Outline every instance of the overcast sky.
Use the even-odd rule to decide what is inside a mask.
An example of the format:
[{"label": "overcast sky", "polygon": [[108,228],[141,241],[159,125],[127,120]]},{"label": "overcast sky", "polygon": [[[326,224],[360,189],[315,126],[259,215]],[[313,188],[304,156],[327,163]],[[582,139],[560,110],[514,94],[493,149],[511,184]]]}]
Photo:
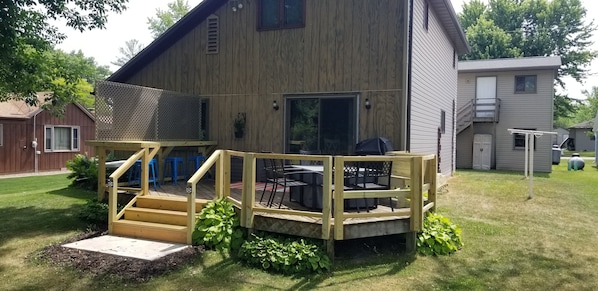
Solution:
[{"label": "overcast sky", "polygon": [[[75,50],[82,50],[84,54],[95,58],[98,64],[103,65],[109,65],[112,71],[119,69],[109,63],[116,60],[119,55],[118,48],[124,46],[126,41],[134,38],[139,40],[142,44],[147,45],[153,40],[148,29],[147,18],[155,16],[156,9],[167,9],[167,4],[173,0],[129,0],[128,9],[121,14],[114,14],[109,16],[106,29],[89,31],[82,33],[67,27],[61,30],[66,33],[68,38],[57,47],[68,52]],[[579,98],[584,98],[581,92],[583,89],[590,90],[593,85],[598,87],[598,60],[593,62],[592,71],[595,75],[587,78],[585,84],[581,85],[571,78],[565,80],[568,93],[570,97]],[[588,18],[594,18],[598,13],[598,1],[586,0],[581,0],[583,4],[588,11]],[[469,0],[451,0],[455,11],[459,14],[463,2],[469,2]],[[594,49],[598,51],[598,32],[596,32],[593,38],[594,42]],[[194,7],[203,0],[187,0],[190,6]]]}]

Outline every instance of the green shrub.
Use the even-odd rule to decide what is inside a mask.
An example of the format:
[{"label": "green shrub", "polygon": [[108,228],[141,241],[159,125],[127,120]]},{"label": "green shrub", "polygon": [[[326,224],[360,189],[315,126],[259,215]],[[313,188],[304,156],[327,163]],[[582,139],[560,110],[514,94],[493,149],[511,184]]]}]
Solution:
[{"label": "green shrub", "polygon": [[78,217],[89,224],[94,225],[98,227],[106,227],[108,224],[108,216],[109,208],[108,204],[103,202],[96,199],[92,199],[87,201],[87,202],[80,211]]},{"label": "green shrub", "polygon": [[464,245],[461,238],[461,229],[447,218],[439,214],[433,213],[429,213],[424,220],[422,231],[418,233],[417,244],[417,252],[424,255],[447,255],[457,251]]},{"label": "green shrub", "polygon": [[318,272],[326,270],[330,270],[331,262],[322,246],[310,240],[283,238],[272,236],[267,236],[261,237],[253,234],[253,240],[244,242],[239,252],[240,259],[250,265],[269,271],[273,271],[285,274],[294,274]]},{"label": "green shrub", "polygon": [[193,233],[193,243],[199,245],[203,245],[208,248],[222,251],[227,250],[238,250],[244,240],[242,231],[239,225],[239,219],[234,210],[232,203],[226,199],[219,199],[209,203],[203,208],[198,217],[195,229]]},{"label": "green shrub", "polygon": [[97,190],[98,176],[98,160],[94,157],[88,157],[87,154],[78,154],[71,160],[67,161],[66,166],[71,172],[67,177],[69,179],[73,179],[72,185],[78,186],[86,189],[93,190]]}]

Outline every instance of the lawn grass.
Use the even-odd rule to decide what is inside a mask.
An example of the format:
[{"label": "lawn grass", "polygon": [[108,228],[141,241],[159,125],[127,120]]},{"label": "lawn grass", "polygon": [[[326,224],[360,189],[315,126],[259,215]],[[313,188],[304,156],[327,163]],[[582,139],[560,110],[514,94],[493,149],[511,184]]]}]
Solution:
[{"label": "lawn grass", "polygon": [[582,151],[580,152],[576,151],[572,151],[564,150],[563,157],[571,157],[573,153],[580,153],[578,154],[582,157],[595,157],[595,151]]},{"label": "lawn grass", "polygon": [[[463,229],[464,248],[453,256],[437,257],[412,256],[393,250],[379,249],[367,242],[362,243],[370,252],[364,255],[346,256],[336,259],[333,273],[301,277],[286,277],[248,268],[215,252],[206,252],[188,267],[142,284],[131,284],[112,279],[81,276],[72,270],[25,258],[40,248],[70,236],[86,227],[76,219],[76,212],[87,199],[95,197],[93,193],[68,188],[63,175],[57,176],[0,180],[0,247],[0,271],[5,280],[0,281],[0,290],[47,289],[94,290],[98,289],[205,290],[308,289],[343,290],[347,289],[380,290],[487,290],[591,290],[597,287],[598,249],[594,246],[598,240],[598,169],[590,165],[583,171],[567,171],[565,163],[553,167],[553,173],[535,175],[535,197],[527,200],[528,181],[524,180],[521,173],[489,171],[459,171],[449,181],[449,192],[438,196],[438,211],[451,219]],[[337,252],[343,251],[337,243]]]}]

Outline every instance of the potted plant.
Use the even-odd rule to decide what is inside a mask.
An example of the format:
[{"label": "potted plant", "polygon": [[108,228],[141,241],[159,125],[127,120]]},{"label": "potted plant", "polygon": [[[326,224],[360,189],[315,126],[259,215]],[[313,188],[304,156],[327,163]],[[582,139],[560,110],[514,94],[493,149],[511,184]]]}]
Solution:
[{"label": "potted plant", "polygon": [[246,117],[245,113],[241,113],[239,112],[234,120],[234,125],[233,123],[234,129],[234,134],[236,138],[242,138],[244,134],[245,127],[246,121]]}]

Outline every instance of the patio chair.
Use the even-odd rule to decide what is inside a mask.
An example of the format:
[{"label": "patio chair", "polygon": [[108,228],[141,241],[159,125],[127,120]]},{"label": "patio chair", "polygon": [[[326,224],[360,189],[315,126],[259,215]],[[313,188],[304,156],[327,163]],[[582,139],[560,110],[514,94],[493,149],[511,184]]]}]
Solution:
[{"label": "patio chair", "polygon": [[272,207],[279,186],[282,187],[282,194],[278,208],[280,209],[282,205],[286,191],[294,187],[301,187],[308,186],[308,183],[298,180],[293,179],[292,175],[305,173],[305,171],[295,170],[291,167],[285,166],[281,159],[264,159],[264,165],[265,183],[260,200],[260,204],[263,200],[264,196],[269,184],[271,188],[267,204],[267,207]]},{"label": "patio chair", "polygon": [[[392,165],[392,161],[367,161],[359,163],[359,167],[364,170],[357,185],[360,189],[369,190],[390,190],[390,180]],[[389,197],[389,205],[394,213],[394,206],[393,208],[392,198]],[[366,198],[364,198],[366,208],[369,212],[370,207]],[[376,207],[378,203],[376,197],[375,201],[376,201],[372,208]]]}]

